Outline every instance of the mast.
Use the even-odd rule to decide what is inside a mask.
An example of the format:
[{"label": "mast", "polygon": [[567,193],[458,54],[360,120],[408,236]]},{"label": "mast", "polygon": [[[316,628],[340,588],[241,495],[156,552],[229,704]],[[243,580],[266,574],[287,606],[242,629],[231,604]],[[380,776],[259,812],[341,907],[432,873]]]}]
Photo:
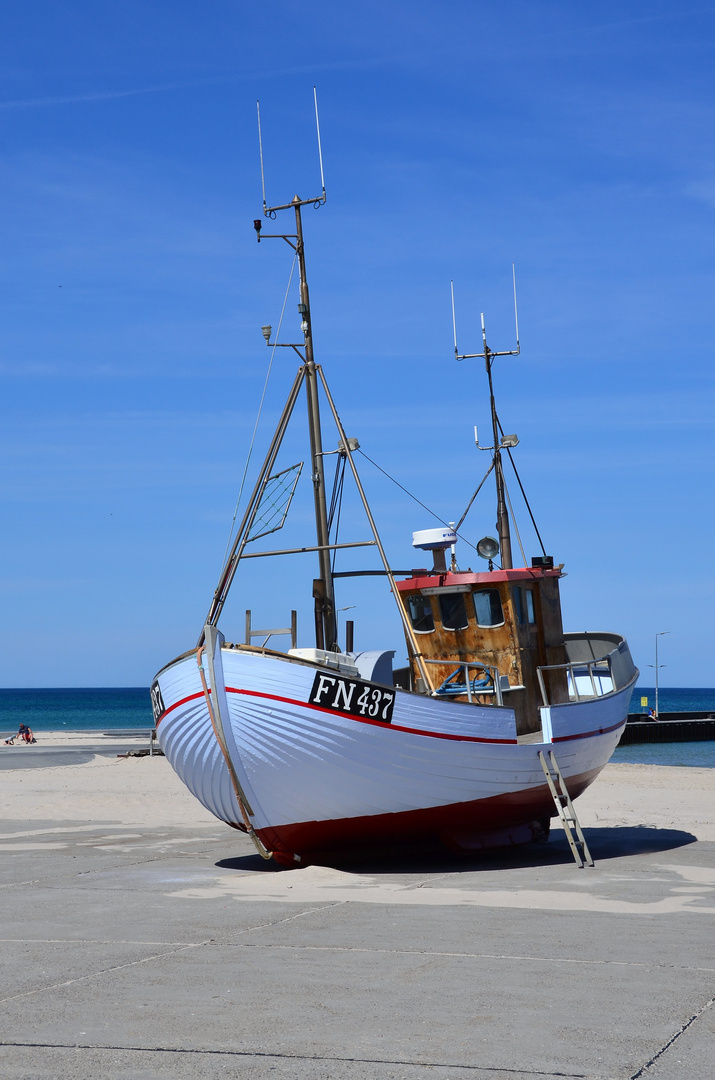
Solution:
[{"label": "mast", "polygon": [[497,518],[496,525],[500,547],[501,565],[504,570],[513,568],[511,549],[510,526],[505,497],[505,493],[502,458],[500,444],[499,431],[492,377],[493,352],[487,347],[484,325],[484,318],[482,314],[482,325],[485,363],[489,386],[491,416],[494,445],[493,458],[496,485],[497,507]]},{"label": "mast", "polygon": [[[267,347],[293,349],[302,362],[229,555],[225,563],[206,623],[216,625],[241,558],[317,551],[319,559],[319,577],[314,580],[316,646],[320,649],[338,648],[333,576],[330,552],[336,548],[377,545],[404,626],[410,653],[415,659],[425,686],[432,688],[432,683],[398,592],[352,457],[357,441],[347,439],[320,366],[315,363],[302,222],[302,207],[308,205],[318,208],[326,202],[316,96],[314,91],[322,191],[320,195],[307,199],[295,195],[289,203],[271,206],[266,202],[262,139],[259,106],[257,110],[264,216],[275,221],[278,212],[293,209],[295,217],[296,234],[262,234],[263,222],[259,217],[253,223],[258,243],[263,239],[282,239],[293,249],[299,268],[300,299],[298,309],[301,319],[302,343],[271,342],[272,328],[269,324],[261,327]],[[303,381],[306,385],[307,405],[317,546],[245,555],[244,550],[250,539],[251,531],[290,417]],[[323,457],[319,394],[320,381],[339,434],[340,450],[349,462],[374,538],[366,543],[330,544]],[[203,644],[205,633],[202,629],[199,646]]]},{"label": "mast", "polygon": [[316,634],[316,647],[330,649],[336,642],[334,587],[331,569],[331,553],[328,549],[329,533],[327,514],[317,373],[314,356],[309,294],[306,271],[301,210],[303,204],[296,194],[293,200],[296,222],[296,248],[299,267],[301,328],[304,334],[305,366],[305,377],[311,458],[311,475],[313,483],[316,530],[316,544],[322,548],[319,552],[319,577],[314,582]]},{"label": "mast", "polygon": [[[290,203],[268,207],[266,200],[260,113],[260,106],[257,110],[264,216],[274,221],[278,211],[293,209],[295,214],[296,234],[264,234],[263,238],[284,239],[295,251],[299,266],[300,298],[298,309],[301,316],[302,345],[280,343],[280,347],[293,348],[302,360],[306,389],[316,532],[319,562],[319,576],[314,581],[315,621],[316,647],[331,649],[337,644],[337,632],[335,616],[334,588],[329,547],[329,533],[325,487],[317,371],[314,356],[309,294],[306,271],[301,209],[305,204],[317,208],[325,203],[326,197],[316,91],[314,87],[314,100],[322,192],[319,196],[303,200],[296,194]],[[262,223],[258,218],[253,224],[260,244]],[[266,344],[270,346],[270,327],[265,327]]]}]

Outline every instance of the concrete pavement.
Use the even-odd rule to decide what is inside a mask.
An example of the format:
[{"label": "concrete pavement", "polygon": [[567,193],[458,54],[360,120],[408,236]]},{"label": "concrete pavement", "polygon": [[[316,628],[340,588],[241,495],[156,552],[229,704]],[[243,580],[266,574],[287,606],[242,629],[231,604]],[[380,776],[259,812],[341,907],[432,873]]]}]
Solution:
[{"label": "concrete pavement", "polygon": [[[466,1077],[501,1080],[562,1077],[617,1080],[709,1080],[713,1074],[715,842],[697,840],[689,831],[632,825],[584,828],[597,867],[578,870],[557,826],[549,844],[466,861],[447,855],[398,856],[386,862],[284,871],[260,860],[245,836],[200,817],[192,828],[70,820],[14,820],[2,831],[0,877],[2,960],[0,1003],[0,1076],[9,1080],[242,1077],[251,1080],[418,1080]],[[164,759],[142,760],[148,787],[168,767]]]}]

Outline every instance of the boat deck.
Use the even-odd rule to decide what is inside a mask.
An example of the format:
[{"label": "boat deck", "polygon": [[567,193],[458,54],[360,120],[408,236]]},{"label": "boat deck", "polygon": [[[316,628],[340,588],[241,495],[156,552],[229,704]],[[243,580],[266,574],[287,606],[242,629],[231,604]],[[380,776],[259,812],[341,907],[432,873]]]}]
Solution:
[{"label": "boat deck", "polygon": [[536,732],[530,732],[523,734],[517,736],[517,742],[520,744],[534,744],[543,742],[543,734],[540,730]]}]

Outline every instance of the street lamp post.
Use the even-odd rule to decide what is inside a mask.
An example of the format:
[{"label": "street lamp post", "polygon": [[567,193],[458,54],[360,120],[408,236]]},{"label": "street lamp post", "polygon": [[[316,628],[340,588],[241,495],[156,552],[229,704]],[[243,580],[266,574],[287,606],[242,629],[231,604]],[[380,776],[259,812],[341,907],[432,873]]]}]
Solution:
[{"label": "street lamp post", "polygon": [[655,669],[655,716],[656,720],[659,719],[659,668],[667,666],[658,664],[658,637],[671,633],[668,631],[656,633],[655,638],[655,665],[648,665],[648,666]]}]

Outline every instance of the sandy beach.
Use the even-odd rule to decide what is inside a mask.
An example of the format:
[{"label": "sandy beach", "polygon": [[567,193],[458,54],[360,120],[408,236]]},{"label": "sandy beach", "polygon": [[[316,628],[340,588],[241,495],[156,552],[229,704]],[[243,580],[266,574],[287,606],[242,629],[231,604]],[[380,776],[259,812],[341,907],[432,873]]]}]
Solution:
[{"label": "sandy beach", "polygon": [[[4,771],[0,799],[0,820],[7,822],[53,821],[137,825],[222,826],[189,793],[163,757],[127,758],[106,756],[115,748],[120,753],[127,740],[88,733],[38,732],[38,748],[97,748],[103,754],[77,765],[72,764],[36,769],[14,768]],[[636,826],[683,829],[701,840],[715,841],[715,770],[611,763],[575,804],[583,827]],[[2,747],[1,754],[34,753],[35,747]],[[136,747],[148,745],[145,739],[136,738]]]},{"label": "sandy beach", "polygon": [[[33,822],[76,822],[81,825],[91,824],[160,826],[169,825],[222,827],[220,823],[191,795],[162,756],[128,758],[118,756],[126,747],[128,739],[83,732],[37,732],[38,746],[1,746],[0,754],[20,753],[26,756],[40,749],[76,750],[79,756],[88,747],[102,752],[88,760],[75,765],[70,754],[67,764],[36,768],[14,767],[3,771],[0,789],[0,820],[7,823],[24,821],[30,829]],[[138,737],[133,741],[135,750],[148,746],[147,737]]]}]

